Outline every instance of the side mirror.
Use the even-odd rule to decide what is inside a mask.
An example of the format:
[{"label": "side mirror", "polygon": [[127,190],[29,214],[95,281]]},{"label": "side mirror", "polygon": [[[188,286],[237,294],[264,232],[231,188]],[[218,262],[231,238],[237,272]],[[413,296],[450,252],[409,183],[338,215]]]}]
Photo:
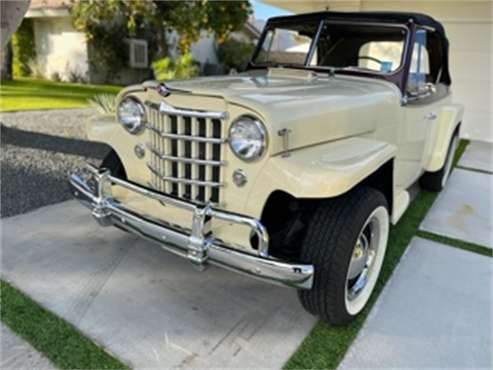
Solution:
[{"label": "side mirror", "polygon": [[408,91],[407,96],[408,94],[409,100],[417,100],[426,98],[433,94],[437,92],[435,85],[432,83],[424,83],[426,84],[421,84],[417,86],[413,89]]}]

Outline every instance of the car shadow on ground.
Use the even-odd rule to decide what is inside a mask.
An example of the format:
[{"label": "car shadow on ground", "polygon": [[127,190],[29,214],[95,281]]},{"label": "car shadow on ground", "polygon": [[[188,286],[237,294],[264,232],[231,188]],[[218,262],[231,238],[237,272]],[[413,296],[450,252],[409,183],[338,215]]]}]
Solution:
[{"label": "car shadow on ground", "polygon": [[28,148],[44,150],[67,154],[93,158],[102,158],[109,152],[109,147],[105,144],[86,141],[84,140],[67,138],[13,128],[0,125],[0,136],[2,145],[8,144]]}]

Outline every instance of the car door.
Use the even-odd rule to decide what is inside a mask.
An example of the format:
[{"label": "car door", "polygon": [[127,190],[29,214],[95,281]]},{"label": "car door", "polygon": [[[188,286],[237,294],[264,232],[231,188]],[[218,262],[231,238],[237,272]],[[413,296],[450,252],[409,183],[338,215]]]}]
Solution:
[{"label": "car door", "polygon": [[406,102],[402,107],[404,120],[399,129],[399,142],[396,160],[396,187],[406,188],[413,184],[423,172],[423,160],[426,147],[426,139],[430,135],[433,125],[438,119],[443,102],[442,96],[443,91],[434,84],[434,76],[430,76],[430,60],[426,46],[426,30],[417,30],[416,41],[413,48],[413,53],[406,94]]}]

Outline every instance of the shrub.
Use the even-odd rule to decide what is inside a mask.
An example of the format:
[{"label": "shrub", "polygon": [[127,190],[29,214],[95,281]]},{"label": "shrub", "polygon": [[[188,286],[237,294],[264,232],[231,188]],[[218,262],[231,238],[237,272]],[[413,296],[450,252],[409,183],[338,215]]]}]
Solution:
[{"label": "shrub", "polygon": [[50,80],[57,82],[61,82],[62,80],[62,79],[59,73],[57,72],[53,72],[50,77]]},{"label": "shrub", "polygon": [[188,53],[178,57],[174,61],[168,57],[155,61],[152,65],[154,75],[157,80],[185,79],[191,78],[198,75],[199,69],[194,62],[190,53]]},{"label": "shrub", "polygon": [[250,59],[254,49],[254,45],[233,39],[230,39],[219,45],[218,50],[218,57],[219,61],[223,64],[229,69],[234,69],[238,71],[244,71]]},{"label": "shrub", "polygon": [[29,75],[33,77],[38,79],[42,79],[45,77],[44,74],[44,69],[42,63],[36,59],[32,59],[27,63],[29,70]]},{"label": "shrub", "polygon": [[89,99],[88,100],[91,106],[97,110],[100,114],[107,115],[115,114],[116,110],[116,95],[108,94],[98,94]]},{"label": "shrub", "polygon": [[86,80],[85,74],[76,69],[71,69],[73,70],[69,70],[68,75],[68,81],[72,83],[87,83],[87,78]]},{"label": "shrub", "polygon": [[17,30],[12,37],[12,45],[13,57],[12,68],[14,77],[20,77],[29,76],[31,72],[29,66],[30,61],[36,59],[36,53],[34,41],[34,35],[32,21],[33,20],[24,18]]}]

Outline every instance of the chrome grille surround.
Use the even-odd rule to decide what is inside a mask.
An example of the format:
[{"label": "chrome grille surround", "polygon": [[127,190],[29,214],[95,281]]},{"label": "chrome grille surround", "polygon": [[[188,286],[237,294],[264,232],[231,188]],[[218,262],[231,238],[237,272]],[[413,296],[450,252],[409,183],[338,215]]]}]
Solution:
[{"label": "chrome grille surround", "polygon": [[218,112],[191,110],[172,107],[165,103],[157,104],[146,100],[145,104],[149,110],[147,127],[150,139],[147,145],[150,155],[150,159],[147,165],[150,172],[150,186],[160,192],[199,204],[221,204],[221,189],[224,185],[221,168],[227,164],[222,160],[226,131],[224,127],[224,122],[227,117],[227,112]]}]

